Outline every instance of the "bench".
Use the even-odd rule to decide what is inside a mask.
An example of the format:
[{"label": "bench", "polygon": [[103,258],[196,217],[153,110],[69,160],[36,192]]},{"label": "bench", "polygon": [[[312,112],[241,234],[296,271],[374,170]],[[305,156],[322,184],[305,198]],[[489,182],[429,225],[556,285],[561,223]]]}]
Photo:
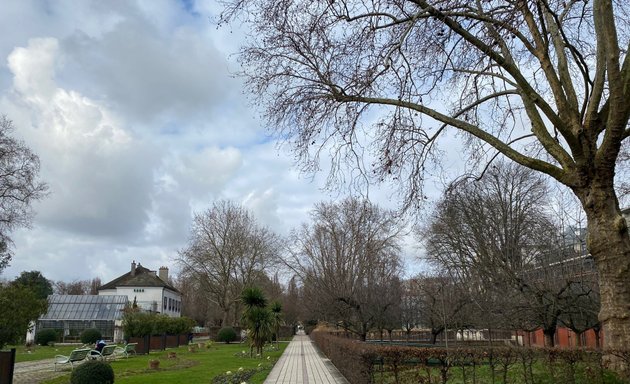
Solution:
[{"label": "bench", "polygon": [[115,351],[118,345],[112,344],[111,345],[107,345],[103,347],[103,348],[100,352],[96,350],[92,350],[91,349],[89,357],[94,359],[105,360],[109,357],[113,357]]},{"label": "bench", "polygon": [[74,362],[79,362],[85,360],[89,353],[90,353],[91,349],[76,349],[71,352],[69,356],[60,355],[56,355],[54,364],[55,372],[58,364],[70,364],[72,370]]},{"label": "bench", "polygon": [[136,354],[136,349],[137,343],[129,343],[122,347],[116,347],[114,353],[117,354],[124,355],[127,359],[130,353]]}]

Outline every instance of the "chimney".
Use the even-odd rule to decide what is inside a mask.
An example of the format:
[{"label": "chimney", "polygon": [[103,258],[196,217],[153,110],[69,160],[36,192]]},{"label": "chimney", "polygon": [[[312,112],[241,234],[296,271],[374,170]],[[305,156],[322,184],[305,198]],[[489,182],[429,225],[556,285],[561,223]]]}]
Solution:
[{"label": "chimney", "polygon": [[165,282],[168,282],[168,268],[163,266],[159,268],[159,278]]},{"label": "chimney", "polygon": [[136,260],[132,261],[131,266],[131,276],[135,276],[136,269],[136,265],[135,261]]}]

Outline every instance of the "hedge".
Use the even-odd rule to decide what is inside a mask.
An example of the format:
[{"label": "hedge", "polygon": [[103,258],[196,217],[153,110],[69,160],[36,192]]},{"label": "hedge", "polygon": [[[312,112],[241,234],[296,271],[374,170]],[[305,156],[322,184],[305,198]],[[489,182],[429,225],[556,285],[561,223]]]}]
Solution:
[{"label": "hedge", "polygon": [[[482,383],[537,383],[542,382],[565,383],[620,383],[625,382],[604,369],[601,351],[580,349],[565,349],[513,347],[471,348],[434,348],[387,345],[376,345],[335,336],[323,331],[315,330],[310,337],[346,378],[351,384],[408,383],[447,383],[456,376],[459,382]],[[630,352],[623,356],[621,351],[617,353],[622,359],[630,358]]]},{"label": "hedge", "polygon": [[186,334],[190,332],[195,324],[193,320],[185,317],[173,318],[165,315],[152,313],[129,311],[123,315],[123,329],[126,338],[133,337],[141,337],[149,335],[175,334]]}]

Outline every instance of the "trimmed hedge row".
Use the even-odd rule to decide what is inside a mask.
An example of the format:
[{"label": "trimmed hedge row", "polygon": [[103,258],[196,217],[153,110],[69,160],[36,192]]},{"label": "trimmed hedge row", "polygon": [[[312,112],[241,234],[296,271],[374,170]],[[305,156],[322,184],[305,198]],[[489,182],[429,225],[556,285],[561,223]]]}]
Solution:
[{"label": "trimmed hedge row", "polygon": [[185,317],[173,318],[166,315],[160,314],[140,312],[128,312],[123,315],[123,330],[125,334],[125,338],[136,337],[142,337],[148,335],[158,335],[169,334],[174,335],[191,333],[192,327],[196,324],[193,320]]},{"label": "trimmed hedge row", "polygon": [[623,382],[604,370],[601,351],[579,349],[554,349],[518,347],[472,348],[432,348],[374,345],[335,336],[323,331],[314,331],[310,337],[352,384],[371,384],[385,382],[398,384],[411,382],[448,383],[451,378],[457,377],[459,382],[482,383],[536,383],[543,382],[566,383],[594,383]]},{"label": "trimmed hedge row", "polygon": [[311,338],[322,352],[326,355],[346,378],[350,383],[355,384],[372,383],[372,379],[374,371],[375,362],[379,355],[376,346],[371,345],[354,340],[334,336],[326,332],[314,330],[310,334]]}]

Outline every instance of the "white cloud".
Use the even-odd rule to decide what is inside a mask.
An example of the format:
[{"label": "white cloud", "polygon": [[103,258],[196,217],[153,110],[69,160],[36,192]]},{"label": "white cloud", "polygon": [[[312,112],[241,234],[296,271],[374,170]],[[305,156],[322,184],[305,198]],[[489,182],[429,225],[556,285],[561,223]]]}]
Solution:
[{"label": "white cloud", "polygon": [[40,157],[43,165],[42,176],[50,184],[51,196],[40,205],[39,215],[41,222],[94,236],[128,236],[141,232],[150,201],[148,194],[152,185],[152,164],[156,157],[144,144],[134,139],[108,110],[96,102],[74,91],[70,91],[57,87],[55,80],[55,69],[59,62],[59,47],[55,38],[31,39],[27,47],[16,48],[9,56],[9,67],[14,75],[12,98],[7,103],[14,102],[13,109],[27,110],[30,120],[29,129],[22,128],[20,133]]},{"label": "white cloud", "polygon": [[0,35],[0,112],[15,121],[16,133],[41,158],[41,178],[50,185],[51,196],[35,205],[36,216],[32,228],[15,232],[15,259],[2,277],[12,278],[23,270],[41,270],[49,279],[70,281],[98,277],[106,281],[126,272],[132,259],[152,268],[170,264],[187,239],[192,213],[207,209],[215,199],[232,199],[253,211],[259,222],[283,234],[307,219],[313,203],[341,196],[320,191],[324,175],[317,175],[312,182],[294,168],[290,155],[280,152],[265,136],[260,122],[247,106],[240,81],[232,76],[238,67],[231,55],[244,34],[235,26],[219,29],[210,20],[219,13],[216,4],[206,2],[140,1],[63,1],[45,2],[25,0],[3,4],[0,21],[11,33]]}]

